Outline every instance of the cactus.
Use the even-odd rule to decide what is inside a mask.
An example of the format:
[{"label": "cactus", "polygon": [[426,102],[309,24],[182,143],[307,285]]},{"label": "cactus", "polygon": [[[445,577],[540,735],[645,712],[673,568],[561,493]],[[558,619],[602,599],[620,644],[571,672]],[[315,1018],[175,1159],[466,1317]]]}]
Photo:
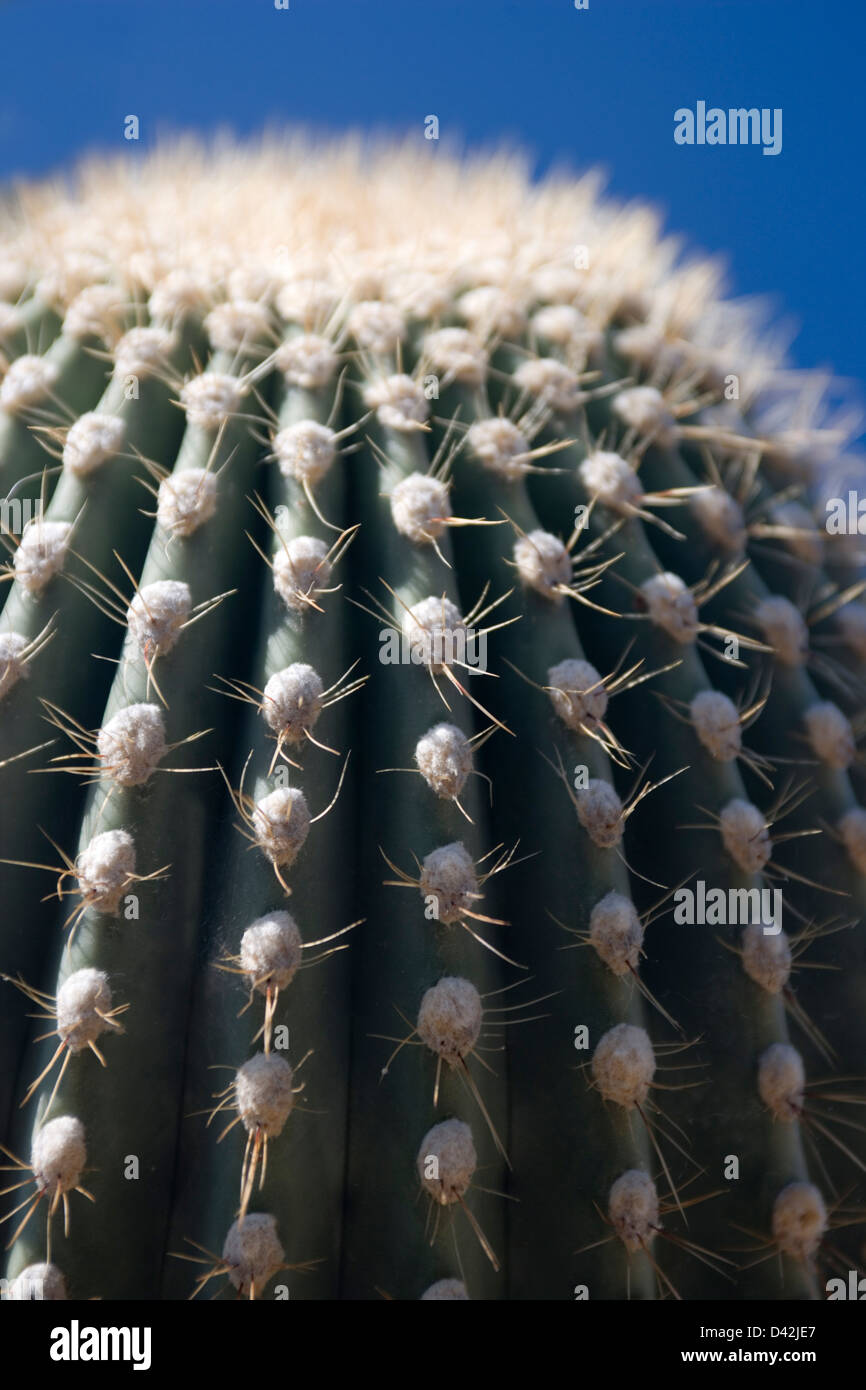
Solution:
[{"label": "cactus", "polygon": [[725,300],[713,266],[679,261],[646,210],[603,202],[593,180],[530,183],[519,162],[294,144],[166,152],[135,169],[93,165],[65,189],[20,188],[4,209],[0,318],[0,464],[7,559],[0,617],[0,1101],[8,1298],[820,1299],[829,1273],[858,1261],[866,1155],[857,1118],[866,1078],[866,808],[862,760],[866,575],[853,538],[823,526],[845,425],[781,358],[752,314]]}]

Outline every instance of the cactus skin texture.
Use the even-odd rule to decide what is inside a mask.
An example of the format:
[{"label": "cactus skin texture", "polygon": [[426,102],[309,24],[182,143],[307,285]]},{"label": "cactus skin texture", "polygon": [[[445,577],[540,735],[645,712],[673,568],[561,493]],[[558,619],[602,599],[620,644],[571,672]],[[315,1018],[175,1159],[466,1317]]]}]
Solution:
[{"label": "cactus skin texture", "polygon": [[[753,315],[724,301],[712,265],[677,265],[648,211],[602,203],[591,180],[532,185],[515,159],[463,163],[405,148],[309,147],[296,138],[254,149],[172,150],[135,170],[95,165],[65,190],[20,189],[4,211],[0,252],[13,302],[0,304],[0,473],[7,558],[0,624],[0,1126],[10,1191],[1,1198],[9,1295],[114,1299],[822,1299],[829,1275],[860,1259],[866,1154],[857,1120],[866,1074],[866,782],[857,743],[866,726],[866,573],[854,538],[823,526],[845,440],[828,404],[776,355]],[[39,506],[28,530],[12,535],[13,500]]]}]

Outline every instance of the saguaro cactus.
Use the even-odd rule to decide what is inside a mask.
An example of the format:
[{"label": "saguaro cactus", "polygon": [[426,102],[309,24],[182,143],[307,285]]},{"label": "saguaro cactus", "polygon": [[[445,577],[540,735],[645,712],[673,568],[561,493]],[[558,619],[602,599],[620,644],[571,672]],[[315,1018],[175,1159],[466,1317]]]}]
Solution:
[{"label": "saguaro cactus", "polygon": [[866,822],[861,761],[866,577],[855,538],[824,526],[845,441],[828,405],[780,360],[747,312],[724,300],[713,267],[679,262],[647,211],[601,201],[594,180],[531,183],[516,160],[460,162],[431,151],[306,147],[301,140],[253,149],[169,150],[135,168],[93,164],[65,189],[20,188],[4,208],[0,274],[0,466],[7,556],[0,627],[0,1091],[8,1297],[426,1299],[821,1298],[830,1272],[857,1262],[866,1164],[857,1118],[866,1059]]}]

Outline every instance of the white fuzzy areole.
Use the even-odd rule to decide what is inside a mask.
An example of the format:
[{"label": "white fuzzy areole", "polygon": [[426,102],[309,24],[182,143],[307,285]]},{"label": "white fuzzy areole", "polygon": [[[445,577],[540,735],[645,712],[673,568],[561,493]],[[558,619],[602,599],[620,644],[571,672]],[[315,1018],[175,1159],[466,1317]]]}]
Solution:
[{"label": "white fuzzy areole", "polygon": [[853,807],[840,818],[837,828],[851,863],[860,874],[866,876],[866,809],[859,807]]},{"label": "white fuzzy areole", "polygon": [[269,306],[272,300],[276,284],[275,274],[267,264],[261,264],[254,260],[234,265],[230,272],[226,281],[229,299],[235,301],[253,302],[263,306]]},{"label": "white fuzzy areole", "polygon": [[478,881],[472,859],[462,842],[455,842],[434,849],[426,856],[422,865],[418,887],[422,897],[435,896],[438,908],[436,920],[444,924],[452,924],[458,921],[464,913],[475,905],[478,897]]},{"label": "white fuzzy areole", "polygon": [[633,1169],[625,1172],[611,1185],[608,1201],[608,1216],[616,1234],[630,1253],[649,1247],[660,1227],[659,1199],[656,1187],[650,1176],[641,1170]]},{"label": "white fuzzy areole", "polygon": [[308,391],[325,387],[332,379],[337,369],[339,358],[329,340],[317,334],[305,333],[294,336],[280,345],[274,355],[274,362],[277,369],[283,376],[287,384],[298,386]]},{"label": "white fuzzy areole", "polygon": [[429,418],[430,408],[429,402],[420,384],[407,374],[395,374],[372,382],[365,388],[363,395],[365,406],[375,410],[381,426],[401,432],[413,432],[422,427]]},{"label": "white fuzzy areole", "polygon": [[493,417],[472,423],[465,436],[468,448],[484,467],[506,480],[515,480],[523,477],[532,466],[531,445],[520,429],[506,417]]},{"label": "white fuzzy areole", "polygon": [[302,611],[308,607],[307,601],[319,590],[327,587],[332,571],[326,544],[319,538],[302,536],[289,539],[278,549],[273,558],[273,581],[275,590],[286,606],[292,611]]},{"label": "white fuzzy areole", "polygon": [[72,535],[72,524],[65,522],[45,520],[37,516],[26,525],[14,556],[13,565],[16,580],[29,594],[38,595],[63,568]]},{"label": "white fuzzy areole", "polygon": [[193,271],[178,266],[170,271],[155,285],[149,298],[148,307],[151,319],[164,322],[173,322],[190,314],[200,312],[208,302],[210,295],[206,282]]},{"label": "white fuzzy areole", "polygon": [[57,1031],[71,1053],[77,1054],[112,1026],[105,1020],[112,1007],[112,995],[107,974],[92,967],[85,967],[75,972],[66,979],[58,990],[56,1000]]},{"label": "white fuzzy areole", "polygon": [[644,493],[638,476],[632,465],[618,454],[610,451],[598,450],[587,456],[580,464],[578,469],[579,477],[590,496],[614,511],[627,515],[636,507],[640,506]]},{"label": "white fuzzy areole", "polygon": [[664,446],[672,445],[676,441],[678,432],[675,419],[660,392],[652,386],[639,386],[623,390],[614,396],[611,405],[614,412],[623,423],[640,435],[651,439]]},{"label": "white fuzzy areole", "polygon": [[760,872],[770,859],[773,851],[772,841],[762,813],[753,803],[735,797],[723,807],[720,813],[720,832],[725,849],[737,865],[746,873],[752,874]]},{"label": "white fuzzy areole", "polygon": [[116,379],[129,376],[144,377],[153,376],[165,371],[170,357],[177,345],[177,341],[172,333],[166,329],[157,327],[137,327],[130,330],[119,340],[114,349],[114,367],[113,374]]},{"label": "white fuzzy areole", "polygon": [[556,713],[566,726],[578,732],[583,725],[592,724],[603,719],[608,705],[608,696],[602,679],[595,667],[585,660],[569,658],[548,669],[546,683],[550,699]]},{"label": "white fuzzy areole", "polygon": [[713,690],[703,690],[694,697],[689,707],[692,725],[702,745],[716,761],[729,762],[736,758],[742,750],[742,732],[737,708],[727,695]]},{"label": "white fuzzy areole", "polygon": [[126,426],[121,418],[96,412],[88,412],[78,418],[68,430],[63,448],[62,460],[64,469],[77,478],[89,477],[122,450],[125,441]]},{"label": "white fuzzy areole", "polygon": [[387,276],[381,263],[375,258],[362,258],[349,272],[344,283],[349,296],[353,303],[373,302],[377,306],[385,297]]},{"label": "white fuzzy areole", "polygon": [[225,373],[205,372],[186,381],[180,392],[180,398],[190,424],[208,431],[217,431],[224,422],[240,413],[243,402],[243,390],[237,378]]},{"label": "white fuzzy areole", "polygon": [[603,1098],[627,1109],[645,1103],[655,1072],[655,1057],[651,1041],[644,1029],[627,1023],[619,1023],[606,1032],[600,1040],[594,1052],[591,1067],[593,1079]]},{"label": "white fuzzy areole", "polygon": [[126,312],[129,301],[128,296],[115,285],[91,285],[81,290],[69,306],[63,321],[63,332],[65,336],[78,340],[97,339],[110,346],[116,343],[123,331]]},{"label": "white fuzzy areole", "polygon": [[812,1183],[794,1182],[782,1189],[774,1201],[772,1216],[772,1233],[779,1250],[793,1259],[809,1265],[816,1254],[829,1225],[825,1203],[819,1190]]},{"label": "white fuzzy areole", "polygon": [[468,632],[458,609],[448,598],[429,596],[402,613],[402,632],[408,643],[415,659],[435,672],[452,663],[455,658],[461,658],[468,639]]},{"label": "white fuzzy areole", "polygon": [[418,1012],[416,1027],[421,1042],[437,1055],[452,1063],[464,1058],[471,1052],[478,1040],[482,1024],[483,1008],[482,1001],[477,989],[469,980],[461,977],[444,977],[424,993]]},{"label": "white fuzzy areole", "polygon": [[140,703],[123,708],[102,727],[97,736],[97,750],[107,776],[122,786],[137,786],[147,782],[167,752],[164,720],[160,707],[150,704]]},{"label": "white fuzzy areole", "polygon": [[157,522],[173,538],[185,539],[191,536],[215,514],[217,503],[217,479],[213,473],[205,469],[189,468],[169,475],[161,483],[158,490],[157,507]]},{"label": "white fuzzy areole", "polygon": [[403,479],[395,486],[390,495],[390,506],[393,522],[399,533],[418,544],[430,544],[442,535],[452,514],[448,488],[442,481],[429,475],[413,473]]},{"label": "white fuzzy areole", "polygon": [[791,1122],[799,1117],[803,1109],[805,1085],[805,1071],[802,1058],[795,1048],[785,1043],[773,1043],[760,1057],[758,1069],[758,1090],[761,1098],[776,1120]]},{"label": "white fuzzy areole", "polygon": [[282,990],[290,984],[301,964],[303,943],[299,929],[293,917],[286,911],[274,911],[255,921],[244,931],[240,946],[240,964],[252,988],[265,996],[270,989]]},{"label": "white fuzzy areole", "polygon": [[54,1264],[38,1263],[26,1267],[9,1286],[8,1298],[12,1301],[64,1301],[68,1299],[66,1280],[61,1271]]},{"label": "white fuzzy areole", "polygon": [[561,589],[570,584],[573,577],[572,560],[567,548],[558,537],[541,529],[537,529],[518,537],[513,548],[514,561],[520,581],[524,587],[530,588],[553,602],[561,603],[565,600]]},{"label": "white fuzzy areole", "polygon": [[36,1131],[32,1142],[30,1163],[38,1188],[52,1197],[57,1191],[62,1194],[77,1187],[87,1160],[84,1126],[78,1118],[67,1116],[61,1116],[49,1121]]},{"label": "white fuzzy areole", "polygon": [[646,604],[650,621],[675,641],[683,645],[693,644],[699,630],[699,616],[696,602],[691,592],[681,577],[671,572],[663,572],[648,579],[639,587]]},{"label": "white fuzzy areole", "polygon": [[586,355],[594,354],[604,341],[603,332],[586,318],[577,308],[567,304],[552,304],[539,309],[532,317],[531,326],[537,337],[561,348]]},{"label": "white fuzzy areole", "polygon": [[266,308],[259,302],[242,299],[234,299],[216,306],[203,321],[212,349],[232,352],[253,346],[264,347],[271,337],[270,318]]},{"label": "white fuzzy areole", "polygon": [[314,420],[301,420],[278,432],[273,441],[273,452],[281,472],[284,476],[313,487],[326,476],[337,456],[337,441],[335,432],[328,427]]},{"label": "white fuzzy areole", "polygon": [[567,347],[576,337],[584,321],[581,311],[569,304],[550,304],[541,308],[532,315],[530,325],[536,336],[560,347]]},{"label": "white fuzzy areole", "polygon": [[186,266],[175,265],[165,271],[168,260],[164,256],[151,266],[149,278],[153,286],[148,299],[148,309],[151,321],[167,323],[182,319],[191,314],[201,315],[213,298],[212,289],[198,272]]},{"label": "white fuzzy areole", "polygon": [[464,328],[448,327],[427,334],[423,341],[423,354],[436,373],[440,374],[445,384],[456,381],[471,385],[481,385],[485,380],[489,363],[488,353],[477,336]]},{"label": "white fuzzy areole", "polygon": [[728,552],[740,552],[746,544],[747,533],[743,509],[737,501],[721,487],[715,486],[692,494],[688,505],[708,539]]},{"label": "white fuzzy areole", "polygon": [[455,1279],[447,1278],[434,1282],[421,1296],[420,1301],[458,1300],[469,1301],[469,1296],[462,1281]]},{"label": "white fuzzy areole", "polygon": [[176,645],[183,627],[190,615],[192,607],[191,591],[185,582],[173,580],[161,580],[147,585],[137,591],[127,610],[126,618],[129,634],[140,650],[146,654],[157,652],[162,656]]},{"label": "white fuzzy areole", "polygon": [[275,790],[257,802],[252,814],[252,830],[258,845],[276,866],[287,866],[292,864],[306,841],[310,829],[311,817],[305,796],[300,789],[284,787]]},{"label": "white fuzzy areole", "polygon": [[856,756],[857,751],[855,735],[849,720],[833,702],[823,701],[812,705],[804,712],[804,722],[811,749],[819,760],[835,770],[842,770],[848,768]]},{"label": "white fuzzy areole", "polygon": [[[423,1187],[438,1205],[446,1206],[455,1203],[464,1196],[470,1185],[477,1166],[477,1156],[470,1126],[459,1119],[449,1119],[441,1122],[430,1129],[423,1139],[417,1155],[417,1169]],[[431,1158],[438,1164],[438,1177],[427,1176]]]},{"label": "white fuzzy areole", "polygon": [[395,272],[388,285],[389,297],[407,317],[416,322],[426,322],[438,320],[449,311],[452,297],[451,290],[446,278],[426,271],[414,269]]},{"label": "white fuzzy areole", "polygon": [[79,893],[88,906],[101,913],[113,915],[118,911],[125,890],[135,873],[136,867],[136,852],[133,838],[126,830],[114,829],[96,834],[77,857],[75,868]]},{"label": "white fuzzy areole", "polygon": [[350,332],[360,347],[379,355],[386,355],[395,351],[405,337],[406,327],[403,313],[394,305],[375,300],[366,300],[355,305],[349,315],[347,323]]},{"label": "white fuzzy areole", "polygon": [[276,1219],[269,1213],[247,1213],[242,1223],[236,1220],[228,1231],[222,1250],[222,1259],[229,1268],[228,1278],[242,1297],[248,1297],[254,1284],[257,1296],[261,1294],[269,1281],[283,1266],[285,1253],[278,1236]]},{"label": "white fuzzy areole", "polygon": [[576,805],[578,820],[597,847],[605,849],[613,848],[621,842],[624,827],[622,802],[612,785],[603,779],[590,778],[587,787],[575,790]]},{"label": "white fuzzy areole", "polygon": [[464,252],[451,283],[461,286],[465,290],[473,286],[500,286],[509,281],[513,274],[514,264],[509,255],[504,255],[501,250],[479,248],[476,243],[469,251],[469,255]]},{"label": "white fuzzy areole", "polygon": [[581,403],[582,396],[579,378],[573,370],[553,358],[530,358],[521,363],[513,374],[515,385],[539,400],[544,405],[557,414],[568,415],[577,410]]},{"label": "white fuzzy areole", "polygon": [[634,905],[629,898],[612,890],[596,903],[591,912],[589,923],[589,940],[603,963],[616,975],[621,977],[637,970],[644,937],[644,929]]},{"label": "white fuzzy areole", "polygon": [[650,368],[662,365],[674,366],[677,360],[678,349],[666,341],[662,332],[656,325],[649,323],[641,323],[624,328],[615,334],[614,343],[616,352],[628,361],[633,362],[644,368]]},{"label": "white fuzzy areole", "polygon": [[293,1074],[290,1064],[278,1054],[261,1052],[248,1059],[237,1071],[234,1084],[237,1109],[244,1127],[249,1134],[259,1130],[268,1138],[277,1138],[282,1131],[294,1105]]},{"label": "white fuzzy areole", "polygon": [[27,660],[24,654],[29,644],[28,638],[11,631],[0,633],[0,700],[21,680],[28,677]]},{"label": "white fuzzy areole", "polygon": [[754,616],[766,642],[773,648],[775,659],[784,665],[793,668],[803,665],[809,653],[809,637],[808,628],[798,608],[786,598],[774,595],[762,600],[755,609]]},{"label": "white fuzzy areole", "polygon": [[306,730],[312,730],[322,711],[323,682],[313,667],[303,663],[294,663],[288,667],[272,675],[266,684],[263,695],[262,714],[269,728],[274,732],[280,734],[290,743],[302,742]]},{"label": "white fuzzy areole", "polygon": [[153,242],[145,244],[139,241],[135,246],[130,248],[129,254],[124,266],[125,280],[135,292],[151,292],[154,286],[165,273],[171,261],[170,252],[163,238],[159,238],[160,245]]},{"label": "white fuzzy areole", "polygon": [[744,928],[741,941],[743,967],[748,977],[770,994],[779,994],[788,984],[792,967],[792,957],[789,939],[784,930],[774,934],[765,934],[761,923],[750,923]]},{"label": "white fuzzy areole", "polygon": [[323,322],[332,312],[337,302],[337,293],[333,285],[323,275],[295,275],[286,281],[277,294],[276,303],[279,312],[286,323],[293,323],[305,326]]},{"label": "white fuzzy areole", "polygon": [[42,404],[49,398],[58,378],[58,370],[54,363],[33,354],[24,354],[11,362],[0,386],[0,408],[12,415]]},{"label": "white fuzzy areole", "polygon": [[586,287],[586,271],[581,271],[569,264],[545,264],[533,272],[531,282],[533,293],[539,301],[555,306],[564,305],[570,306],[573,301],[581,297]]},{"label": "white fuzzy areole", "polygon": [[457,311],[480,338],[485,339],[490,335],[512,340],[521,337],[526,324],[525,308],[514,292],[495,285],[480,285],[464,293],[457,302]]},{"label": "white fuzzy areole", "polygon": [[415,761],[425,782],[437,796],[452,800],[459,797],[468,777],[473,769],[473,754],[470,742],[459,728],[444,721],[432,727],[418,741],[415,751]]},{"label": "white fuzzy areole", "polygon": [[[80,245],[74,248],[56,244],[52,258],[52,262],[34,285],[34,297],[49,305],[61,315],[81,290],[105,279],[109,268],[105,256],[99,252],[82,249]],[[55,221],[51,233],[52,241],[58,242],[58,228]]]}]

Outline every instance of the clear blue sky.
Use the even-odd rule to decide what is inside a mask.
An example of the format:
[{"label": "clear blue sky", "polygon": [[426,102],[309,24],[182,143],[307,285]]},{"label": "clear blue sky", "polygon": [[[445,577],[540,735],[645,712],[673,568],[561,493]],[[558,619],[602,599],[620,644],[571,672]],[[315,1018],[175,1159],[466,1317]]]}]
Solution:
[{"label": "clear blue sky", "polygon": [[[589,0],[589,10],[575,11],[574,0],[291,0],[288,12],[264,0],[0,0],[0,178],[51,170],[92,147],[118,148],[125,114],[140,115],[144,143],[165,128],[254,132],[266,123],[299,122],[326,129],[420,129],[425,114],[438,114],[443,135],[459,134],[471,145],[512,137],[527,145],[540,169],[564,160],[578,167],[603,164],[616,194],[649,198],[693,246],[726,253],[737,293],[767,293],[802,328],[793,353],[803,366],[831,364],[843,375],[866,381],[866,284],[862,252],[866,210],[862,143],[866,127],[866,14],[859,0]],[[751,147],[678,147],[673,140],[673,111],[703,99],[708,105],[783,108],[783,150],[776,158]]]}]

